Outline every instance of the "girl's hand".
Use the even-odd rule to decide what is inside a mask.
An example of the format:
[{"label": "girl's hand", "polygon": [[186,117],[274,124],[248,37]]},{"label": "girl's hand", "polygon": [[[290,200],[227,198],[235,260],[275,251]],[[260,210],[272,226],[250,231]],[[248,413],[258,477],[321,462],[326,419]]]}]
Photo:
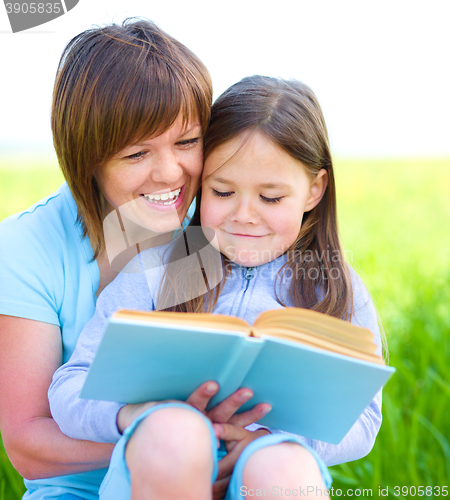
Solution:
[{"label": "girl's hand", "polygon": [[261,419],[271,408],[270,404],[260,403],[250,410],[239,414],[235,414],[238,409],[253,396],[253,392],[245,388],[241,388],[210,410],[206,411],[207,406],[212,397],[216,394],[219,389],[218,384],[212,380],[203,384],[193,392],[186,402],[201,411],[214,423],[228,423],[244,427]]},{"label": "girl's hand", "polygon": [[224,440],[228,454],[218,462],[219,470],[217,478],[213,486],[213,496],[214,500],[219,500],[225,497],[231,476],[236,462],[243,450],[250,442],[262,436],[271,433],[264,429],[255,431],[249,431],[238,425],[226,424],[213,424],[218,439]]},{"label": "girl's hand", "polygon": [[[244,427],[261,419],[271,408],[270,404],[260,403],[250,410],[239,414],[235,414],[238,409],[253,396],[252,390],[241,388],[216,406],[206,413],[206,408],[210,400],[217,392],[219,388],[218,384],[212,380],[204,383],[190,395],[186,402],[201,411],[214,423],[228,423],[237,426]],[[127,404],[119,410],[117,417],[117,427],[121,433],[143,412],[155,405],[175,401],[171,400],[167,401],[149,402],[137,404]]]},{"label": "girl's hand", "polygon": [[[149,402],[137,404],[127,404],[120,409],[117,416],[117,426],[121,434],[141,413],[158,404],[173,402],[183,403],[181,401],[165,400],[166,401]],[[186,401],[186,404],[190,404],[204,413],[204,410],[212,397],[218,390],[218,384],[214,382],[206,382],[193,392]]]},{"label": "girl's hand", "polygon": [[228,453],[219,463],[219,471],[218,476],[213,486],[213,499],[218,500],[224,498],[235,464],[243,449],[253,440],[270,432],[264,429],[256,431],[248,431],[244,427],[259,420],[271,410],[271,405],[264,403],[260,403],[250,410],[236,415],[236,411],[253,396],[253,392],[245,388],[241,388],[215,407],[206,412],[206,408],[210,400],[217,392],[219,388],[215,382],[206,382],[195,391],[187,401],[205,414],[212,422],[219,445],[220,440],[224,441]]},{"label": "girl's hand", "polygon": [[119,411],[117,417],[117,426],[120,433],[122,434],[127,427],[142,413],[148,409],[163,402],[146,402],[148,403],[134,404],[128,404],[122,407]]}]

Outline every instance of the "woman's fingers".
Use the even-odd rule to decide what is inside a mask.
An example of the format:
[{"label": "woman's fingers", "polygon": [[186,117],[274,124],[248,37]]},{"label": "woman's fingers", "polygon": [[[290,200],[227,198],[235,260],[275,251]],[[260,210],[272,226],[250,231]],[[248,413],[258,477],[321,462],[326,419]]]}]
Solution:
[{"label": "woman's fingers", "polygon": [[210,400],[217,392],[219,388],[218,384],[213,381],[209,381],[204,383],[195,390],[188,398],[185,402],[203,412],[205,412],[207,406]]}]

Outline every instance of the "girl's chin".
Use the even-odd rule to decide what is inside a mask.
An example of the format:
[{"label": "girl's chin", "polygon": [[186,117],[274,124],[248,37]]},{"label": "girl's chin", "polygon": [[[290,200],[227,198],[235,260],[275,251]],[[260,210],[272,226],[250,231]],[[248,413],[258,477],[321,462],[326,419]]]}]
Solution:
[{"label": "girl's chin", "polygon": [[267,255],[265,256],[258,255],[257,253],[252,253],[251,251],[246,255],[244,255],[230,252],[226,253],[222,252],[228,259],[237,265],[244,267],[255,267],[260,266],[269,262],[274,259],[268,258],[267,259]]}]

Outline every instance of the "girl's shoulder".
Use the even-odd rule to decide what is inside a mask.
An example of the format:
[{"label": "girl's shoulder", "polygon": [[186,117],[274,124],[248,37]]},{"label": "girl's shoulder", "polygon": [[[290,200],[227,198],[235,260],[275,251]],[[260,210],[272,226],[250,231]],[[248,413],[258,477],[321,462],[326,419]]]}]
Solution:
[{"label": "girl's shoulder", "polygon": [[354,309],[363,307],[372,301],[370,294],[367,288],[362,279],[352,266],[347,264],[351,280],[352,289],[352,293],[353,303]]},{"label": "girl's shoulder", "polygon": [[380,323],[380,319],[371,296],[366,286],[361,278],[355,270],[350,266],[348,266],[350,274],[352,287],[353,309],[351,317],[351,323],[369,329],[373,333],[375,342],[377,346],[377,353],[381,355],[382,349],[382,345]]}]

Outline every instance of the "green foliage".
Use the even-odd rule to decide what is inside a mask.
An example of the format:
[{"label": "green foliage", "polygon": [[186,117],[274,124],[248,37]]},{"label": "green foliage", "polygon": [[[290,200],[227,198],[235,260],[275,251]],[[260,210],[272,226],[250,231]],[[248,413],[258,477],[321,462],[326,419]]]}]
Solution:
[{"label": "green foliage", "polygon": [[11,465],[5,451],[2,443],[0,441],[0,500],[17,500],[21,498],[25,490],[22,477],[19,475]]},{"label": "green foliage", "polygon": [[363,459],[331,468],[335,488],[341,488],[344,494],[347,488],[372,488],[374,498],[378,496],[378,487],[388,488],[390,498],[408,498],[414,496],[414,489],[405,496],[395,494],[394,486],[450,486],[450,366],[450,230],[450,160],[366,161],[337,162],[338,198],[341,232],[345,247],[350,250],[351,262],[368,286],[380,314],[389,344],[389,363],[398,369],[383,391],[383,424],[372,452]]},{"label": "green foliage", "polygon": [[[389,488],[389,498],[412,498],[414,494],[396,496],[394,486],[450,486],[450,290],[448,285],[450,278],[450,160],[415,160],[366,160],[336,161],[336,172],[341,235],[348,259],[368,286],[380,314],[389,344],[389,363],[398,369],[385,388],[383,395],[383,424],[372,452],[366,458],[330,468],[336,489],[341,488],[344,496],[347,489],[372,489],[373,498],[378,498],[378,487]],[[56,168],[35,168],[14,170],[3,167],[0,171],[0,219],[25,208],[56,189],[63,180]],[[10,465],[6,456],[0,447],[0,500],[17,500],[23,490],[22,482]]]},{"label": "green foliage", "polygon": [[0,221],[8,216],[28,208],[31,205],[55,191],[61,185],[64,180],[61,173],[56,165],[49,166],[45,164],[34,164],[30,167],[21,167],[16,164],[9,166],[0,160]]}]

